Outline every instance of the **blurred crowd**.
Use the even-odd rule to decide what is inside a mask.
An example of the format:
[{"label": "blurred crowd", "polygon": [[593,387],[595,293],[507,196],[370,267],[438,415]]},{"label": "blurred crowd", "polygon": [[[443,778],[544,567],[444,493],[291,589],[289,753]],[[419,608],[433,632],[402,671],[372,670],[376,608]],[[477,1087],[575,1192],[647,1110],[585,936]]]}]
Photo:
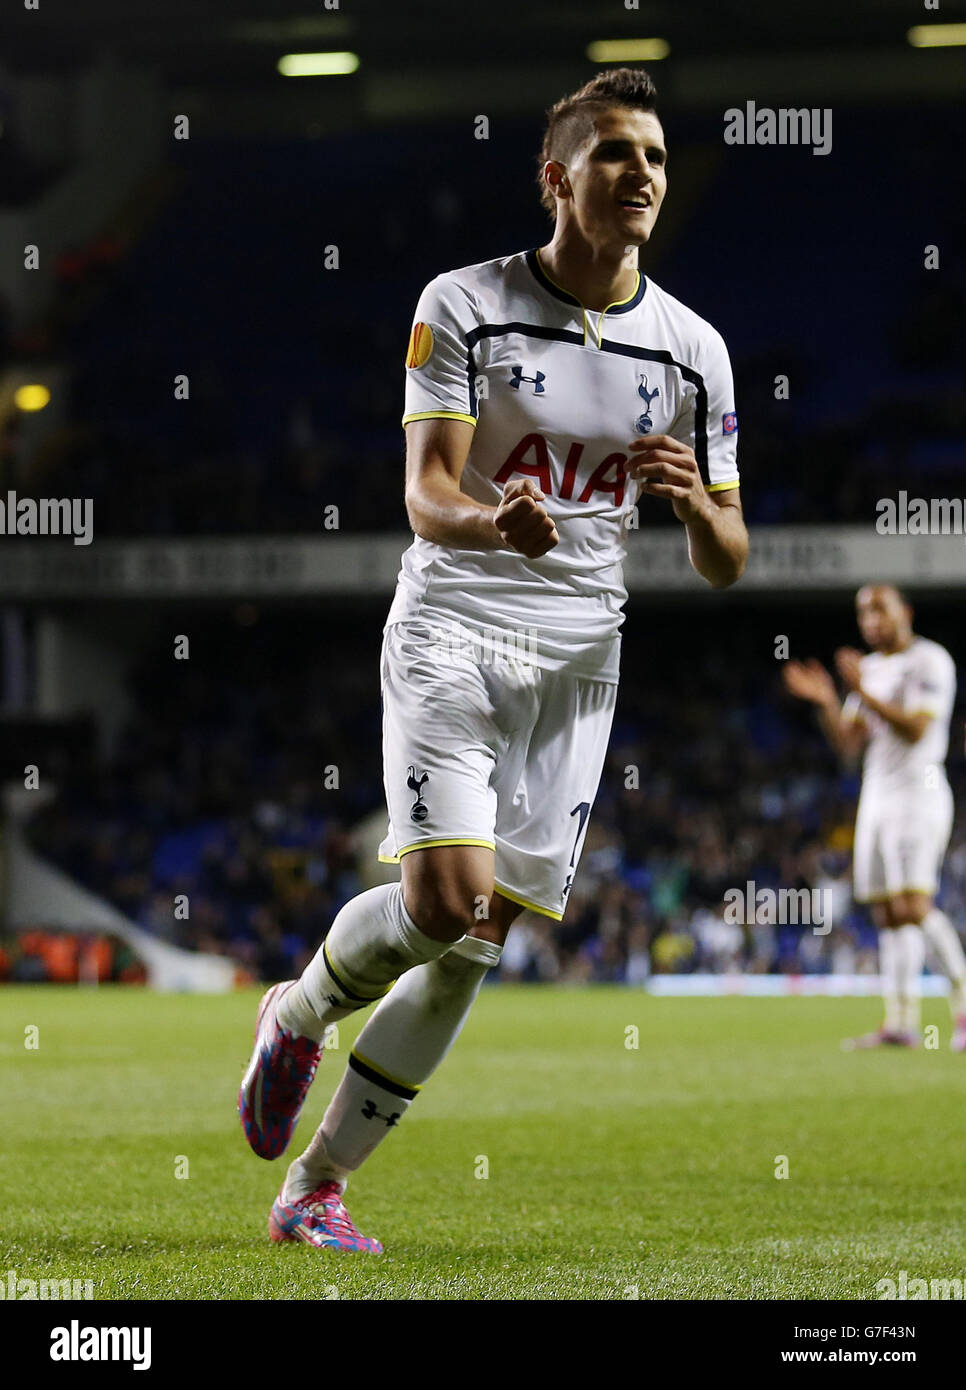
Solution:
[{"label": "blurred crowd", "polygon": [[[47,321],[14,339],[0,304],[0,352],[7,361],[65,363],[70,395],[55,427],[28,453],[13,414],[0,441],[6,485],[23,493],[93,497],[98,536],[314,533],[333,504],[344,532],[403,531],[402,358],[418,291],[439,271],[542,244],[551,233],[531,188],[538,114],[530,125],[504,121],[470,151],[460,123],[348,132],[314,142],[188,141],[175,155],[178,190],[130,245],[97,238],[58,259],[59,292]],[[961,496],[966,409],[960,374],[966,343],[966,208],[958,131],[949,108],[904,110],[904,130],[919,159],[917,199],[896,200],[892,166],[866,157],[880,134],[876,112],[841,112],[835,160],[803,160],[799,150],[769,149],[768,179],[748,151],[717,147],[692,207],[669,207],[644,260],[656,280],[722,329],[735,366],[743,503],[750,523],[874,522],[876,500],[914,486],[931,495]],[[377,649],[384,610],[340,616],[321,605],[297,617],[265,612],[235,625],[223,614],[174,675],[168,654],[144,662],[131,684],[131,719],[118,737],[54,767],[58,793],[30,825],[35,847],[145,927],[175,944],[227,954],[250,973],[273,979],[297,972],[369,871],[356,827],[382,806]],[[513,931],[500,973],[504,978],[638,982],[653,973],[873,971],[875,935],[849,896],[849,855],[857,776],[835,766],[808,712],[782,696],[772,653],[776,619],[764,609],[731,624],[697,607],[665,613],[636,599],[630,606],[618,718],[578,877],[562,925],[528,915]],[[821,934],[808,925],[730,919],[723,895],[750,882],[758,889],[817,888],[834,909]],[[943,893],[953,919],[966,923],[966,822],[957,822]],[[397,185],[420,190],[371,216],[371,167],[377,158],[392,166]],[[675,116],[675,161],[709,148],[708,124]],[[816,620],[806,655],[856,638],[845,604],[834,643]],[[922,225],[941,246],[942,279],[921,263]],[[642,526],[676,525],[668,507],[642,507]],[[833,201],[837,212],[816,242],[813,208]],[[172,362],[191,381],[188,399],[174,399]],[[922,627],[955,650],[957,633]],[[954,747],[953,778],[963,783],[960,748]],[[719,216],[725,196],[743,215]]]},{"label": "blurred crowd", "polygon": [[[631,614],[617,720],[581,863],[562,924],[527,913],[512,931],[500,973],[504,979],[640,982],[652,974],[697,972],[875,973],[877,943],[866,912],[851,903],[849,869],[857,775],[836,767],[808,710],[783,696],[771,654],[773,619],[763,611],[732,625],[692,612],[686,622],[662,624],[646,613]],[[369,883],[373,840],[355,829],[383,813],[377,647],[382,609],[361,620],[333,615],[317,623],[274,617],[220,641],[203,635],[190,662],[174,672],[168,655],[144,662],[132,692],[134,714],[108,758],[91,746],[87,760],[64,759],[57,797],[31,819],[29,834],[34,847],[146,928],[176,945],[228,955],[250,974],[269,979],[292,976],[313,953],[341,905]],[[768,910],[736,911],[733,893],[818,889],[812,920],[775,922]],[[942,898],[953,919],[966,925],[966,818],[959,818],[948,862]],[[964,764],[955,742],[949,771],[966,810]],[[175,911],[179,894],[190,904],[187,913]]]},{"label": "blurred crowd", "polygon": [[[16,414],[2,443],[8,484],[25,493],[92,497],[98,536],[319,533],[326,507],[339,507],[341,528],[351,532],[403,529],[401,419],[405,346],[420,288],[441,271],[543,244],[551,230],[533,194],[530,151],[539,141],[535,124],[507,123],[470,152],[460,124],[349,133],[314,142],[187,142],[175,155],[178,193],[149,221],[142,239],[122,248],[101,237],[62,255],[55,268],[60,291],[46,318],[10,350],[66,362],[69,400],[59,422],[28,459],[18,447]],[[666,215],[644,257],[645,271],[723,331],[735,369],[745,509],[751,523],[875,522],[875,502],[919,480],[931,495],[959,497],[966,408],[960,373],[966,342],[966,191],[956,123],[907,110],[907,129],[936,177],[921,177],[917,200],[896,201],[888,166],[870,168],[866,152],[880,137],[874,113],[845,113],[835,160],[805,165],[794,148],[770,151],[768,180],[744,150],[722,148],[690,214],[674,207],[673,180]],[[391,161],[399,185],[420,190],[371,216],[372,161]],[[693,147],[704,168],[709,131],[675,119],[675,162],[687,169]],[[941,246],[942,274],[926,269],[917,251],[924,226]],[[809,226],[814,205],[832,200],[837,214],[818,245]],[[174,399],[171,362],[191,382],[188,399]],[[667,508],[649,507],[647,525],[673,525]],[[725,195],[743,210],[739,218],[717,216]],[[782,257],[765,237],[782,226]],[[320,270],[323,249],[339,261]]]}]

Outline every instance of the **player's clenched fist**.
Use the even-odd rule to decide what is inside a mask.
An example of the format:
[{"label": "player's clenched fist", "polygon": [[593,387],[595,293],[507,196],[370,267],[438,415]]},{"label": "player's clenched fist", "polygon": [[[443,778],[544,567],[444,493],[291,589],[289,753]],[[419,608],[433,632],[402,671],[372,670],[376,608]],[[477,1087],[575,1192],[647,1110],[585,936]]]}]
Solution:
[{"label": "player's clenched fist", "polygon": [[505,484],[502,499],[496,510],[493,521],[507,546],[518,551],[528,558],[538,558],[558,544],[559,538],[555,525],[541,503],[545,496],[532,479],[511,480]]},{"label": "player's clenched fist", "polygon": [[702,515],[708,516],[709,501],[704,487],[693,450],[670,435],[657,434],[634,440],[627,446],[631,457],[626,465],[626,476],[640,480],[642,493],[671,499],[673,511],[679,520],[686,523]]}]

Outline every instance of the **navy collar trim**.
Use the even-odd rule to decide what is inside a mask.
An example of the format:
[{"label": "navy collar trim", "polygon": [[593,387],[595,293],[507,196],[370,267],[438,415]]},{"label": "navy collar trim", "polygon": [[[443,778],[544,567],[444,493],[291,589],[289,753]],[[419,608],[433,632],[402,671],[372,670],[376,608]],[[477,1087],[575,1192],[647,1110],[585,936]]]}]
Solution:
[{"label": "navy collar trim", "polygon": [[[563,302],[584,310],[585,306],[574,296],[557,285],[551,280],[542,267],[536,247],[525,252],[527,264],[538,283],[554,297]],[[608,316],[630,312],[640,304],[646,291],[647,284],[646,277],[638,270],[639,281],[636,291],[629,299],[607,307],[605,312]]]}]

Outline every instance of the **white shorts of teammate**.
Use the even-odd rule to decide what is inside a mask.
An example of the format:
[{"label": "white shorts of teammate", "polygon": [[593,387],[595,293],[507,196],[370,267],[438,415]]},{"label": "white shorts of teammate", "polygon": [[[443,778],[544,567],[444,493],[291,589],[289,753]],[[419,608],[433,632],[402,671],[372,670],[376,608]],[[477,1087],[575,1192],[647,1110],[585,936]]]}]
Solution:
[{"label": "white shorts of teammate", "polygon": [[481,845],[495,850],[495,887],[503,897],[558,921],[562,918],[603,767],[616,701],[617,685],[563,672],[545,670],[504,650],[477,650],[468,655],[457,645],[440,640],[440,629],[424,620],[406,620],[387,627],[382,647],[383,756],[390,829],[378,852],[382,862],[395,862],[412,850],[442,845]]},{"label": "white shorts of teammate", "polygon": [[938,889],[942,864],[950,837],[953,819],[953,798],[948,784],[944,782],[933,791],[903,798],[892,793],[882,797],[862,790],[855,825],[853,859],[854,897],[861,902],[881,901],[900,893],[917,892],[935,896]]}]

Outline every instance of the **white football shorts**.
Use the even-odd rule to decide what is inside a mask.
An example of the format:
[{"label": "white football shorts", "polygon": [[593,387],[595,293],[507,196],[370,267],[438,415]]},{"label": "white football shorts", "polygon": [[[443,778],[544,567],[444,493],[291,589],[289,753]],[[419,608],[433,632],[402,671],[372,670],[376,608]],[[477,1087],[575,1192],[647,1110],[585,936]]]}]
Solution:
[{"label": "white football shorts", "polygon": [[921,892],[934,896],[938,889],[942,865],[951,834],[953,818],[953,798],[948,784],[943,783],[929,794],[898,798],[893,792],[884,797],[863,791],[859,803],[854,836],[853,861],[854,896],[859,903],[881,901],[901,892]]},{"label": "white football shorts", "polygon": [[558,921],[562,918],[605,760],[617,693],[616,684],[538,667],[502,646],[469,648],[442,635],[444,628],[416,619],[394,623],[385,630],[381,664],[384,778],[389,816],[389,831],[378,851],[382,862],[396,862],[411,850],[440,845],[481,845],[495,850],[495,885],[502,896]]}]

